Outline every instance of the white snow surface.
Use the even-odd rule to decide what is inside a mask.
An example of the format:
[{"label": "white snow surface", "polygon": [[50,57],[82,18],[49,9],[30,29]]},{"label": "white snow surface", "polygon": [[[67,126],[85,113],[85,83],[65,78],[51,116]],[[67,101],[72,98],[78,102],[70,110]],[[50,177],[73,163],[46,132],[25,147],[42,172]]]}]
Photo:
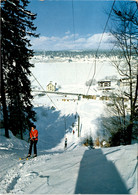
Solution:
[{"label": "white snow surface", "polygon": [[[27,160],[19,160],[19,158],[28,155],[29,143],[13,136],[10,131],[10,139],[5,138],[4,133],[4,129],[0,129],[0,194],[10,193],[19,194],[130,194],[136,194],[137,192],[137,143],[131,145],[105,148],[97,148],[93,149],[83,146],[83,139],[90,135],[92,136],[94,140],[99,136],[102,136],[102,128],[100,124],[100,120],[104,110],[104,104],[100,99],[92,100],[83,99],[79,100],[77,96],[70,96],[51,94],[40,96],[35,94],[33,102],[34,108],[37,114],[37,122],[35,123],[39,133],[39,140],[37,145],[38,157]],[[41,85],[45,88],[49,81],[56,82],[62,86],[62,90],[68,92],[83,92],[86,90],[85,85],[85,81],[91,68],[85,64],[81,64],[81,69],[79,69],[79,63],[68,64],[71,68],[67,67],[67,63],[56,64],[42,63],[36,63],[35,68],[31,70],[35,76],[39,81]],[[31,76],[32,85],[39,87],[42,90],[39,84]],[[78,137],[78,114],[80,117],[80,137]],[[64,146],[65,138],[67,138],[67,148],[65,151]],[[75,77],[75,69],[77,69],[77,76]],[[51,109],[52,106],[56,107],[55,109]],[[75,129],[75,134],[71,133]],[[104,75],[108,76],[107,71]],[[111,71],[109,71],[109,75],[111,75]],[[101,73],[101,78],[104,76]],[[114,70],[112,74],[114,75]]]}]

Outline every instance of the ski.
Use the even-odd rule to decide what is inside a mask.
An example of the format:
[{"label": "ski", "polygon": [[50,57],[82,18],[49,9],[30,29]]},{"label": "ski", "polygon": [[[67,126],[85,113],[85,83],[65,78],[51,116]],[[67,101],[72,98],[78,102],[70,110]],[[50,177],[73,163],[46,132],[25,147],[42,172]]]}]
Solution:
[{"label": "ski", "polygon": [[29,157],[20,157],[19,160],[27,160],[32,159],[37,157],[35,156],[31,156]]},{"label": "ski", "polygon": [[27,160],[31,157],[20,157],[19,160]]}]

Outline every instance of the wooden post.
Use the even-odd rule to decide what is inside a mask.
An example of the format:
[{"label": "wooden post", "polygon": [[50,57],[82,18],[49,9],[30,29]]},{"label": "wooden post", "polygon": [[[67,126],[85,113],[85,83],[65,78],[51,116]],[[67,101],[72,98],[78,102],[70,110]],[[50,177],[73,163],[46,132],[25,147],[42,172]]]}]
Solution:
[{"label": "wooden post", "polygon": [[78,114],[78,137],[79,137],[80,125],[80,116]]}]

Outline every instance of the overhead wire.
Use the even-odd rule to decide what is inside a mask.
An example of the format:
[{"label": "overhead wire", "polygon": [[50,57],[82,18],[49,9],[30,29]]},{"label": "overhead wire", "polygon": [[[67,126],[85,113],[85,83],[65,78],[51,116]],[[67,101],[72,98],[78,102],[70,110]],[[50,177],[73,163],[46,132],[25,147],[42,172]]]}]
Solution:
[{"label": "overhead wire", "polygon": [[[112,7],[107,20],[105,27],[100,40],[98,47],[96,51],[95,58],[94,71],[93,75],[92,80],[88,89],[87,93],[87,95],[89,91],[95,75],[96,71],[96,60],[99,49],[103,38],[103,36],[105,32],[109,19],[111,15],[111,13],[112,11],[116,0],[114,0]],[[59,110],[57,106],[49,96],[43,87],[38,80],[34,75],[32,72],[31,74],[37,82],[39,85],[43,90],[46,94],[57,110]],[[74,13],[74,7],[73,0],[72,1],[72,9],[73,23],[74,38],[74,45],[75,43],[75,28]],[[66,129],[66,120],[64,116],[65,127]],[[91,73],[91,68],[90,71]]]},{"label": "overhead wire", "polygon": [[[105,63],[102,63],[97,74],[96,75],[97,77],[100,72],[104,64]],[[113,51],[116,45],[116,43],[115,43],[110,51],[110,53]],[[107,56],[109,59],[110,61],[110,57]]]},{"label": "overhead wire", "polygon": [[[36,81],[46,94],[55,107],[59,112],[59,108],[57,106],[49,96],[43,87],[38,80],[31,71],[31,74]],[[67,128],[65,115],[63,116],[64,120],[64,125],[66,131],[66,127]]]},{"label": "overhead wire", "polygon": [[59,110],[55,103],[53,101],[49,96],[46,91],[43,87],[38,80],[31,71],[31,74],[36,81],[46,94],[55,107],[58,111]]},{"label": "overhead wire", "polygon": [[75,38],[76,40],[75,35],[75,23],[74,10],[74,4],[73,0],[72,1],[72,15],[73,23],[73,27],[74,39],[74,46],[75,44]]},{"label": "overhead wire", "polygon": [[[43,87],[38,80],[31,71],[31,74],[36,81],[42,89],[46,94],[57,110],[59,110],[59,108],[57,106],[49,96],[46,91]],[[73,26],[74,40],[74,46],[75,44],[75,25],[74,12],[74,7],[73,0],[72,1],[72,12],[73,22]],[[64,115],[65,131],[66,129],[66,119]]]},{"label": "overhead wire", "polygon": [[[75,21],[74,8],[74,0],[72,0],[72,16],[73,30],[73,36],[74,34],[73,38],[74,44],[74,49],[76,49],[76,45],[75,41],[76,43],[76,38],[75,25]],[[75,66],[76,70],[75,73],[76,73],[75,77],[76,75],[76,83],[77,81],[78,76],[77,71],[78,73],[77,69],[77,65]]]},{"label": "overhead wire", "polygon": [[[72,13],[73,27],[73,31],[74,37],[73,35],[74,39],[74,46],[76,50],[76,45],[75,40],[76,42],[76,36],[75,25],[75,21],[74,8],[74,0],[72,0]],[[77,81],[77,77],[78,79],[77,75],[78,77],[77,70],[77,64],[76,67],[76,83]],[[76,112],[77,114],[78,107],[78,103],[75,104],[77,104],[76,108]]]},{"label": "overhead wire", "polygon": [[[88,88],[86,95],[88,95],[89,91],[94,79],[96,72],[96,67],[97,63],[96,65],[97,61],[96,62],[97,58],[97,57],[100,46],[104,35],[106,29],[111,15],[114,5],[116,0],[114,0],[114,1],[111,8],[110,12],[108,16],[108,18],[105,25],[102,35],[100,41],[98,45],[98,47],[95,54],[94,67],[94,72],[92,78],[92,79]],[[92,67],[93,66],[91,66],[89,74],[90,74]]]},{"label": "overhead wire", "polygon": [[[49,96],[46,91],[43,87],[38,80],[31,71],[31,74],[37,82],[39,85],[43,90],[46,94],[55,107],[58,111],[59,110],[55,103],[53,101]],[[74,44],[75,42],[75,28],[74,15],[74,7],[73,0],[72,1],[72,11],[73,21],[73,25],[74,39]]]},{"label": "overhead wire", "polygon": [[[110,51],[110,53],[113,51],[116,45],[116,43],[115,43]],[[131,15],[132,19],[135,15],[138,9],[136,9],[132,16]],[[101,70],[101,69],[103,65],[104,64],[102,64],[99,70]],[[130,19],[128,22],[128,26],[130,21]],[[138,8],[138,2],[137,4],[137,8]],[[109,56],[108,58],[110,59]],[[99,73],[99,72],[98,71],[98,73]],[[97,75],[98,75],[98,74],[97,73]],[[89,77],[89,76],[88,75],[88,77]]]}]

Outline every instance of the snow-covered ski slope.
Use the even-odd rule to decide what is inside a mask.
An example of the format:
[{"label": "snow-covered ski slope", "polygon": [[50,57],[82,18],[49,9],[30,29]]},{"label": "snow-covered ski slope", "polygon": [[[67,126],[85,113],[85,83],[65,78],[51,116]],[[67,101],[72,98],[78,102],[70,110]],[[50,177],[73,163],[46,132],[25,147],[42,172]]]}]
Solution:
[{"label": "snow-covered ski slope", "polygon": [[[10,133],[10,139],[5,139],[3,130],[0,130],[0,194],[10,193],[21,194],[74,194],[126,194],[131,193],[136,195],[137,189],[137,144],[108,148],[98,148],[90,150],[82,145],[83,139],[91,134],[94,140],[98,135],[102,137],[103,133],[100,121],[101,117],[104,112],[104,105],[102,101],[98,99],[89,100],[85,99],[78,100],[78,96],[70,96],[51,94],[42,96],[35,92],[33,102],[36,113],[37,120],[36,125],[39,133],[38,150],[38,157],[27,161],[25,160],[20,161],[19,157],[27,156],[29,145],[26,141],[22,141],[16,138]],[[46,85],[51,81],[55,82],[61,86],[61,90],[67,92],[78,92],[86,93],[87,89],[85,85],[91,66],[86,63],[47,63],[36,63],[32,71],[35,76],[41,85],[46,89]],[[40,86],[33,77],[31,77],[32,85],[36,89],[41,88]],[[98,79],[108,76],[108,71],[103,69]],[[80,117],[80,138],[78,135],[78,114]],[[67,149],[64,150],[65,137],[68,141]],[[110,68],[109,75],[114,75],[115,71],[111,72],[111,66]],[[71,133],[75,129],[75,134]]]},{"label": "snow-covered ski slope", "polygon": [[[57,151],[51,150],[39,150],[37,158],[31,159],[27,161],[25,160],[20,161],[19,158],[21,156],[25,156],[27,153],[28,144],[23,141],[19,141],[16,137],[15,139],[12,135],[10,141],[5,138],[6,137],[0,136],[0,139],[4,141],[0,145],[0,194],[11,193],[18,194],[22,193],[29,194],[73,194],[77,193],[84,194],[127,194],[129,193],[136,194],[137,188],[137,162],[136,158],[137,152],[137,144],[126,146],[122,146],[110,148],[94,149],[90,150],[87,148],[82,146],[78,146],[74,149],[61,150]],[[16,143],[13,142],[16,140]]]}]

